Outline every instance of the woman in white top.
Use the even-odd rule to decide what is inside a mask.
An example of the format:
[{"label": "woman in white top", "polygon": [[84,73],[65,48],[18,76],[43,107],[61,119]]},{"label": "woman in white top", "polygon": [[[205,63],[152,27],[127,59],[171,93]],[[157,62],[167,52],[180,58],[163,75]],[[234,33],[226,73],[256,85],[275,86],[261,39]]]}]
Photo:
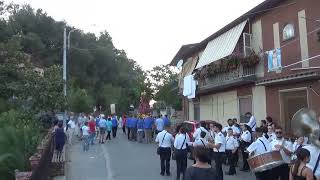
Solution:
[{"label": "woman in white top", "polygon": [[176,157],[177,175],[177,179],[180,180],[180,176],[182,172],[183,176],[183,180],[184,179],[185,169],[186,171],[187,165],[187,143],[191,142],[190,141],[190,139],[186,131],[183,127],[180,127],[179,132],[175,137],[174,146]]}]

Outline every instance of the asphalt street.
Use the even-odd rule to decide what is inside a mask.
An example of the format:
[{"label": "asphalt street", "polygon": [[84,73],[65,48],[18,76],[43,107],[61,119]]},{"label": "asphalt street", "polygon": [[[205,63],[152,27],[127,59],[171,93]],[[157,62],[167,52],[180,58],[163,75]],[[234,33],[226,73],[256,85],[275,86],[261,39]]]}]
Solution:
[{"label": "asphalt street", "polygon": [[[144,144],[128,141],[123,133],[119,132],[117,137],[103,144],[96,144],[90,147],[89,152],[82,152],[82,142],[76,140],[72,147],[68,147],[67,160],[68,158],[66,172],[67,180],[150,180],[148,179],[157,180],[173,180],[176,170],[175,161],[171,161],[171,171],[172,175],[170,177],[164,176],[160,176],[160,164],[159,157],[156,153],[157,144]],[[224,179],[229,180],[244,179],[248,180],[255,179],[251,173],[244,173],[238,171],[236,176],[225,176]],[[188,165],[193,164],[189,160]]]}]

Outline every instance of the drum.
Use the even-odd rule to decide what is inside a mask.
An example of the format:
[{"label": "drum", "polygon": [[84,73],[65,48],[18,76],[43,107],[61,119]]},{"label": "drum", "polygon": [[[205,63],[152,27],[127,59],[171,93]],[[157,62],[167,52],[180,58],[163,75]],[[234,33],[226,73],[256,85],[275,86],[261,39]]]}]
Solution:
[{"label": "drum", "polygon": [[269,152],[257,155],[251,157],[247,160],[250,167],[251,171],[256,172],[260,172],[274,168],[285,163],[283,160],[281,155],[279,151],[273,151]]}]

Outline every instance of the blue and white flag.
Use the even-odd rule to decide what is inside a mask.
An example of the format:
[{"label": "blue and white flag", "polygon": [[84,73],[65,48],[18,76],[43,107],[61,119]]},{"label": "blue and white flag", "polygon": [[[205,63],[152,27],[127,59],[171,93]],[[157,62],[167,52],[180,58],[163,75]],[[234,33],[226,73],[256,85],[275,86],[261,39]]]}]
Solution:
[{"label": "blue and white flag", "polygon": [[282,66],[281,65],[281,49],[279,48],[273,50],[268,52],[268,72],[274,71],[281,70]]}]

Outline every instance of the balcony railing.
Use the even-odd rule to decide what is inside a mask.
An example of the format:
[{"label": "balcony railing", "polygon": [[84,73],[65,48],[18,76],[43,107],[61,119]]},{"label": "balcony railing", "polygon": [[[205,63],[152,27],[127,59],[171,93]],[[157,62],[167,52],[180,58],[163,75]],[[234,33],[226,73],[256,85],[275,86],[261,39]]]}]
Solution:
[{"label": "balcony railing", "polygon": [[231,70],[227,72],[222,73],[218,73],[204,79],[198,81],[198,86],[199,90],[203,90],[219,88],[223,88],[229,86],[234,86],[244,84],[242,83],[254,82],[256,78],[256,73],[255,66],[247,67],[245,67],[241,65],[240,65],[235,69]]}]

